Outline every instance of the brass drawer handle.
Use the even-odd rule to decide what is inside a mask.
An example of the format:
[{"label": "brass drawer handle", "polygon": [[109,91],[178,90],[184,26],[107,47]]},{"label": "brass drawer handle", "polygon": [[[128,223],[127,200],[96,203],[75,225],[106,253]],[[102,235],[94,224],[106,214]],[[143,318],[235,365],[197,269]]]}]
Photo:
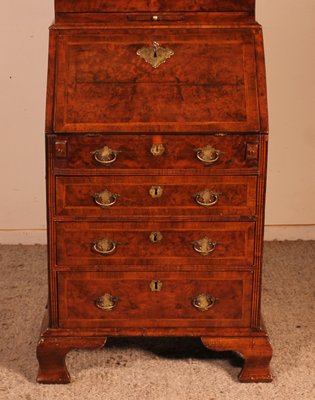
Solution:
[{"label": "brass drawer handle", "polygon": [[109,191],[106,188],[105,190],[99,193],[93,194],[92,196],[96,204],[103,208],[107,208],[113,206],[117,201],[118,194],[114,194]]},{"label": "brass drawer handle", "polygon": [[110,149],[108,146],[105,146],[101,149],[99,149],[92,152],[93,155],[94,153],[94,159],[99,163],[103,165],[109,165],[115,162],[117,158],[119,151]]},{"label": "brass drawer handle", "polygon": [[208,310],[215,305],[215,303],[217,299],[213,297],[206,293],[201,293],[192,299],[192,303],[194,307],[203,312]]},{"label": "brass drawer handle", "polygon": [[110,311],[114,309],[117,306],[118,302],[119,299],[117,297],[113,297],[111,294],[107,293],[106,293],[102,296],[98,297],[95,301],[95,305],[100,309],[106,311]]},{"label": "brass drawer handle", "polygon": [[199,149],[196,149],[196,155],[198,159],[206,165],[210,165],[213,164],[219,160],[221,152],[218,150],[217,150],[210,145],[208,145],[203,148]]},{"label": "brass drawer handle", "polygon": [[207,237],[205,237],[199,240],[194,242],[193,243],[193,249],[198,253],[204,255],[202,256],[206,256],[214,252],[216,248],[217,243],[213,241]]},{"label": "brass drawer handle", "polygon": [[217,204],[219,199],[220,193],[215,192],[208,190],[210,189],[206,189],[202,192],[198,193],[194,196],[195,200],[197,203],[198,204],[205,207],[209,207],[213,206]]},{"label": "brass drawer handle", "polygon": [[104,255],[109,255],[115,252],[116,248],[116,242],[112,241],[107,238],[104,238],[99,240],[94,243],[93,248],[97,253]]}]

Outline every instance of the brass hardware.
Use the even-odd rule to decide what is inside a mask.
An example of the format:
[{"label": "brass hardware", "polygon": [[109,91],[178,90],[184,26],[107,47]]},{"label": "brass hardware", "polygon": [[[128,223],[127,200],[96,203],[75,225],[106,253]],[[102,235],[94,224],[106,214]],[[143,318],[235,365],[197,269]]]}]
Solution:
[{"label": "brass hardware", "polygon": [[196,149],[196,155],[198,159],[206,165],[210,165],[218,161],[221,153],[219,150],[217,150],[210,145],[208,145],[203,148],[199,149]]},{"label": "brass hardware", "polygon": [[67,158],[67,140],[63,140],[65,141],[56,141],[55,144],[55,157],[58,158]]},{"label": "brass hardware", "polygon": [[151,232],[151,234],[149,236],[149,240],[153,243],[158,243],[162,241],[163,237],[162,233],[160,232]]},{"label": "brass hardware", "polygon": [[92,152],[93,155],[94,153],[94,157],[97,162],[103,165],[109,165],[115,162],[117,158],[119,151],[113,150],[108,147],[109,146],[105,146],[101,149],[99,149]]},{"label": "brass hardware", "polygon": [[168,59],[175,54],[174,51],[169,48],[161,47],[158,43],[154,41],[152,46],[150,47],[142,47],[142,48],[138,50],[136,54],[142,58],[154,68],[157,68]]},{"label": "brass hardware", "polygon": [[165,148],[163,144],[161,143],[159,144],[153,144],[150,151],[151,151],[151,154],[156,157],[158,156],[162,156],[164,154],[165,150]]},{"label": "brass hardware", "polygon": [[153,21],[159,21],[159,16],[155,15],[153,15],[152,18]]},{"label": "brass hardware", "polygon": [[163,192],[163,191],[162,187],[158,186],[152,186],[149,191],[150,196],[153,198],[160,198],[162,196]]},{"label": "brass hardware", "polygon": [[93,194],[92,196],[96,204],[103,208],[107,208],[115,204],[117,200],[118,194],[114,194],[109,191],[106,188],[105,190],[99,193]]},{"label": "brass hardware", "polygon": [[150,285],[149,285],[152,292],[160,292],[162,288],[162,282],[158,280],[154,280],[150,282]]},{"label": "brass hardware", "polygon": [[217,204],[219,199],[220,193],[215,192],[208,190],[210,189],[206,189],[202,192],[198,193],[194,196],[195,200],[197,203],[198,204],[205,207],[209,207],[213,206]]},{"label": "brass hardware", "polygon": [[194,307],[203,312],[208,310],[212,307],[214,306],[215,302],[217,299],[213,297],[212,297],[206,293],[201,293],[192,299],[192,303]]},{"label": "brass hardware", "polygon": [[103,296],[99,297],[95,300],[95,305],[102,310],[106,311],[110,311],[116,307],[118,303],[119,298],[114,297],[108,293],[105,293]]},{"label": "brass hardware", "polygon": [[246,160],[255,161],[257,161],[259,156],[259,144],[257,143],[247,143],[246,146]]},{"label": "brass hardware", "polygon": [[212,241],[212,240],[207,237],[205,237],[197,241],[193,242],[193,248],[196,252],[201,254],[204,256],[206,256],[212,253],[216,248],[217,243]]},{"label": "brass hardware", "polygon": [[113,253],[116,249],[116,244],[115,242],[108,239],[109,238],[104,238],[100,240],[99,240],[94,243],[93,248],[97,253],[104,255],[109,255]]}]

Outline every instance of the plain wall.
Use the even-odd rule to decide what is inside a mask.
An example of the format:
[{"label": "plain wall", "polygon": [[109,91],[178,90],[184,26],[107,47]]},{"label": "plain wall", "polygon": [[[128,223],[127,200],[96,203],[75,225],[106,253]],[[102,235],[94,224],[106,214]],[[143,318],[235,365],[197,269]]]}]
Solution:
[{"label": "plain wall", "polygon": [[[315,239],[315,164],[314,160],[315,142],[315,4],[315,0],[257,0],[257,19],[264,27],[269,103],[270,137],[266,219],[266,239]],[[0,201],[0,243],[26,243],[45,242],[45,178],[44,155],[44,120],[48,40],[48,26],[53,22],[53,0],[11,0],[3,3],[1,7],[2,19],[0,29],[0,110],[1,132],[0,159],[1,194]]]}]

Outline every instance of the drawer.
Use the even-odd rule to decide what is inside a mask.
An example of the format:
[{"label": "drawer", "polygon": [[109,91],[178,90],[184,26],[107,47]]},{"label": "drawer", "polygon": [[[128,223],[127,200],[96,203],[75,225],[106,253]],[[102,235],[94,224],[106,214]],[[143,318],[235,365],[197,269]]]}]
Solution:
[{"label": "drawer", "polygon": [[56,49],[56,85],[54,121],[54,132],[84,133],[97,132],[219,132],[260,132],[260,126],[256,69],[256,60],[254,31],[250,29],[170,28],[130,28],[126,27],[119,29],[101,28],[85,30],[64,29],[59,31]]},{"label": "drawer", "polygon": [[57,13],[73,12],[76,13],[90,13],[94,12],[98,13],[113,12],[129,13],[140,12],[152,12],[169,11],[171,12],[180,11],[184,12],[191,11],[203,12],[208,11],[250,11],[254,10],[254,0],[231,0],[223,2],[220,0],[201,0],[197,1],[185,0],[157,0],[153,1],[143,0],[119,0],[111,1],[89,0],[55,0],[55,8]]},{"label": "drawer", "polygon": [[151,272],[141,273],[123,272],[119,273],[85,272],[58,272],[58,289],[59,325],[64,328],[87,327],[190,327],[248,327],[250,323],[251,295],[252,287],[252,274],[248,272],[212,273],[167,273],[163,272],[155,273]]},{"label": "drawer", "polygon": [[122,264],[128,264],[130,268],[136,269],[140,265],[153,265],[157,268],[163,269],[168,266],[179,267],[184,264],[190,264],[193,270],[195,264],[208,266],[215,265],[249,266],[253,264],[255,222],[156,222],[149,221],[141,222],[56,222],[57,266],[86,266],[97,267],[102,266],[108,270],[120,268]]},{"label": "drawer", "polygon": [[255,215],[256,211],[256,198],[257,176],[171,176],[114,176],[90,176],[86,177],[66,176],[56,176],[56,215],[61,216],[81,217],[114,218],[122,216],[235,216]]},{"label": "drawer", "polygon": [[258,167],[259,145],[259,136],[255,135],[159,135],[118,135],[66,136],[52,137],[53,147],[51,152],[54,156],[54,168],[59,169],[82,170],[80,171],[95,170],[101,173],[108,174],[121,170],[129,174],[131,169],[161,170],[166,171],[170,169],[190,169],[207,174],[237,171],[248,172],[256,171]]}]

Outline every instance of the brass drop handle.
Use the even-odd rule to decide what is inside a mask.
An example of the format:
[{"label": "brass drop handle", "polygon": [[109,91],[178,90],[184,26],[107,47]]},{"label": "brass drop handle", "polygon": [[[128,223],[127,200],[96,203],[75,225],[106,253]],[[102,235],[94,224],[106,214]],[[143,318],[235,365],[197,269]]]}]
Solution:
[{"label": "brass drop handle", "polygon": [[94,153],[94,159],[99,163],[107,166],[115,162],[117,158],[119,151],[115,150],[113,150],[107,146],[105,146],[101,149],[99,149],[92,152],[93,155]]},{"label": "brass drop handle", "polygon": [[117,201],[118,194],[114,194],[109,191],[106,189],[102,191],[102,192],[94,194],[92,196],[96,204],[103,208],[107,208],[113,206]]},{"label": "brass drop handle", "polygon": [[107,293],[106,293],[102,296],[98,297],[95,301],[95,305],[100,309],[106,311],[110,311],[116,307],[119,299],[117,297],[113,297],[111,294]]},{"label": "brass drop handle", "polygon": [[197,203],[198,204],[205,207],[209,207],[213,206],[217,204],[219,200],[220,193],[211,191],[212,190],[206,189],[202,192],[198,193],[194,196],[195,200]]},{"label": "brass drop handle", "polygon": [[193,306],[199,310],[200,311],[204,312],[208,310],[215,305],[215,303],[217,299],[213,297],[206,293],[202,293],[198,295],[194,297],[193,296],[192,302]]},{"label": "brass drop handle", "polygon": [[198,159],[206,165],[210,165],[213,164],[219,160],[221,152],[210,145],[208,145],[203,148],[199,149],[196,149],[196,155]]},{"label": "brass drop handle", "polygon": [[214,252],[216,248],[217,243],[213,241],[207,237],[205,237],[197,241],[193,242],[193,249],[198,253],[204,256],[206,256]]},{"label": "brass drop handle", "polygon": [[99,240],[94,243],[93,248],[97,253],[104,255],[109,255],[113,253],[116,249],[116,242],[112,241],[107,238],[104,238]]}]

